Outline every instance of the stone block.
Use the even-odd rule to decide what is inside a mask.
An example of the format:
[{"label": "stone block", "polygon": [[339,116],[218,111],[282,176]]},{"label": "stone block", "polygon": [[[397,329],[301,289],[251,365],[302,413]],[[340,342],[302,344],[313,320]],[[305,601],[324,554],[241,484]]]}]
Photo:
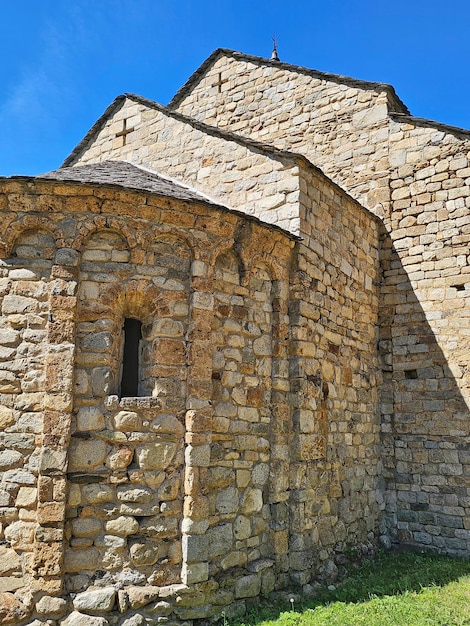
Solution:
[{"label": "stone block", "polygon": [[16,551],[3,545],[0,545],[0,576],[16,571],[21,572],[21,561]]},{"label": "stone block", "polygon": [[132,609],[138,609],[143,607],[149,604],[153,601],[159,597],[160,591],[160,587],[147,585],[139,587],[135,586],[128,587],[126,591],[128,595],[129,603]]},{"label": "stone block", "polygon": [[106,588],[93,589],[77,594],[73,600],[73,605],[76,610],[85,612],[93,613],[108,612],[112,610],[115,602],[116,592],[114,588],[110,587],[104,587]]},{"label": "stone block", "polygon": [[115,518],[117,519],[109,520],[106,524],[106,532],[115,535],[119,535],[123,537],[137,533],[139,529],[139,523],[134,517],[130,517],[122,515],[122,516]]},{"label": "stone block", "polygon": [[210,560],[225,554],[230,550],[233,544],[233,531],[232,524],[228,523],[223,523],[208,529],[207,534],[207,553],[204,559],[200,560]]},{"label": "stone block", "polygon": [[235,581],[234,590],[235,598],[237,599],[251,597],[255,597],[259,595],[261,588],[261,577],[256,574],[250,574],[239,578]]},{"label": "stone block", "polygon": [[88,470],[96,468],[104,463],[107,453],[107,446],[103,441],[97,440],[85,440],[73,439],[70,445],[69,452],[69,463],[68,470],[71,472],[81,470]]},{"label": "stone block", "polygon": [[101,564],[100,553],[96,548],[91,547],[84,549],[76,550],[68,549],[65,551],[64,564],[64,571],[68,573],[78,573],[91,570],[91,571],[98,570]]},{"label": "stone block", "polygon": [[134,543],[130,548],[130,554],[132,562],[136,567],[147,566],[155,564],[159,558],[159,548],[157,544],[147,540],[146,543]]},{"label": "stone block", "polygon": [[217,493],[216,502],[216,508],[219,513],[224,514],[232,513],[238,509],[239,503],[239,495],[238,490],[235,486],[230,486],[222,490]]},{"label": "stone block", "polygon": [[19,465],[22,463],[24,457],[21,453],[15,450],[2,450],[0,453],[0,470],[6,470]]},{"label": "stone block", "polygon": [[185,450],[185,458],[187,466],[202,467],[208,467],[210,463],[211,449],[210,445],[206,444],[201,445],[193,446],[192,445],[188,445]]},{"label": "stone block", "polygon": [[209,539],[208,535],[183,535],[182,540],[182,544],[183,562],[190,563],[207,561],[209,557],[208,552]]},{"label": "stone block", "polygon": [[5,592],[0,593],[0,623],[5,625],[10,624],[18,624],[29,617],[32,611],[32,607],[26,605],[21,602],[11,593]]},{"label": "stone block", "polygon": [[79,611],[73,611],[65,620],[60,621],[60,626],[109,626],[109,622],[106,618],[99,616],[92,616],[78,612]]},{"label": "stone block", "polygon": [[86,484],[81,487],[83,497],[85,502],[92,504],[96,504],[113,501],[115,494],[114,489],[110,485],[97,483],[98,484]]},{"label": "stone block", "polygon": [[103,414],[98,407],[80,407],[77,413],[76,422],[76,429],[78,432],[97,431],[101,430],[105,428],[105,422]]},{"label": "stone block", "polygon": [[21,576],[12,576],[2,575],[0,578],[0,593],[9,592],[13,593],[19,589],[24,588],[26,585],[24,578]]},{"label": "stone block", "polygon": [[0,429],[3,430],[11,426],[14,422],[14,416],[13,411],[11,408],[1,405],[0,406]]},{"label": "stone block", "polygon": [[117,430],[124,431],[138,431],[142,430],[142,419],[139,414],[133,411],[121,411],[113,417],[114,426]]},{"label": "stone block", "polygon": [[244,515],[248,515],[260,512],[262,508],[263,504],[263,497],[262,490],[258,489],[247,489],[242,498],[241,506],[241,510]]},{"label": "stone block", "polygon": [[176,452],[176,444],[172,442],[157,442],[138,446],[136,449],[136,460],[140,467],[145,470],[164,469],[169,466]]}]

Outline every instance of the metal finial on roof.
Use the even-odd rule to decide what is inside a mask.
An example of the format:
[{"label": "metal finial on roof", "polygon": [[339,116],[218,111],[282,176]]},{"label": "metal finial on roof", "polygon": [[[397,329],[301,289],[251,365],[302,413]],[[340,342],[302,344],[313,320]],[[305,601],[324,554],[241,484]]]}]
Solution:
[{"label": "metal finial on roof", "polygon": [[273,44],[273,48],[271,56],[271,60],[278,61],[279,61],[279,58],[277,52],[277,42],[275,36],[272,37]]}]

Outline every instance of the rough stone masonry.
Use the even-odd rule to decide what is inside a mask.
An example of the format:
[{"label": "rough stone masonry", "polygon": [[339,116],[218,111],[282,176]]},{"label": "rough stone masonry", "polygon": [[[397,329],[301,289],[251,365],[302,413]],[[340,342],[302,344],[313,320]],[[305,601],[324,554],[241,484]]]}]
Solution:
[{"label": "rough stone masonry", "polygon": [[469,273],[470,201],[469,132],[412,117],[390,86],[342,77],[218,49],[181,89],[167,108],[135,95],[118,96],[59,170],[34,178],[0,179],[0,539],[0,624],[126,625],[188,623],[242,613],[260,595],[294,587],[309,591],[314,580],[334,580],[343,554],[350,549],[368,550],[380,541],[412,544],[457,555],[470,554],[469,431]]}]

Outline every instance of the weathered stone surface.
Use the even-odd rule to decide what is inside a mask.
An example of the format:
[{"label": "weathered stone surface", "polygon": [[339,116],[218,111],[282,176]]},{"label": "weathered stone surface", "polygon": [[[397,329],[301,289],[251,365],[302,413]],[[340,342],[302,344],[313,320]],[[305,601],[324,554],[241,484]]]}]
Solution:
[{"label": "weathered stone surface", "polygon": [[11,408],[4,406],[0,405],[0,429],[4,429],[11,425],[14,422],[13,411]]},{"label": "weathered stone surface", "polygon": [[219,512],[223,514],[231,513],[237,510],[239,503],[239,494],[237,489],[235,486],[231,486],[217,493],[216,507]]},{"label": "weathered stone surface", "polygon": [[0,453],[0,470],[10,469],[12,467],[19,464],[23,459],[23,455],[19,452],[15,450],[2,450]]},{"label": "weathered stone surface", "polygon": [[121,445],[118,449],[114,449],[112,453],[107,456],[105,463],[108,468],[112,470],[120,470],[124,469],[129,466],[133,459],[134,454],[134,450],[130,447]]},{"label": "weathered stone surface", "polygon": [[242,510],[245,515],[251,514],[255,512],[259,512],[261,510],[263,503],[262,491],[259,489],[250,489],[245,495],[242,502]]},{"label": "weathered stone surface", "polygon": [[157,561],[159,556],[158,545],[154,543],[150,542],[144,543],[135,543],[131,546],[130,551],[130,555],[133,563],[137,566],[142,566],[153,565]]},{"label": "weathered stone surface", "polygon": [[161,415],[151,423],[151,427],[155,432],[160,433],[166,433],[174,435],[178,437],[184,435],[184,427],[178,419],[172,415]]},{"label": "weathered stone surface", "polygon": [[127,617],[121,622],[121,626],[141,626],[147,623],[144,616],[140,614],[134,614],[134,615]]},{"label": "weathered stone surface", "polygon": [[17,624],[29,617],[31,613],[31,608],[26,606],[22,603],[11,593],[0,593],[0,622],[2,625]]},{"label": "weathered stone surface", "polygon": [[251,574],[237,579],[234,586],[235,598],[251,597],[255,597],[259,595],[261,586],[261,582],[260,577],[254,574]]},{"label": "weathered stone surface", "polygon": [[7,592],[14,592],[19,589],[23,588],[25,585],[25,581],[23,577],[19,576],[8,576],[2,575],[0,578],[0,593]]},{"label": "weathered stone surface", "polygon": [[[212,558],[226,553],[231,547],[233,539],[233,530],[231,524],[225,523],[227,524],[221,524],[212,528],[207,531],[207,557]],[[206,560],[205,558],[200,560]]]},{"label": "weathered stone surface", "polygon": [[128,431],[138,431],[142,429],[142,418],[136,412],[130,411],[121,411],[115,415],[114,420],[114,425],[117,430]]},{"label": "weathered stone surface", "polygon": [[47,596],[43,596],[36,604],[36,610],[39,615],[45,617],[49,619],[57,619],[63,616],[67,609],[67,601],[63,598],[59,597]]},{"label": "weathered stone surface", "polygon": [[82,487],[82,493],[84,498],[86,502],[93,504],[97,504],[110,501],[114,499],[114,490],[110,485],[106,484],[89,484]]},{"label": "weathered stone surface", "polygon": [[127,536],[138,532],[139,528],[139,524],[135,518],[126,516],[121,516],[113,520],[106,522],[106,531],[111,534],[114,534],[122,536]]},{"label": "weathered stone surface", "polygon": [[61,621],[60,624],[62,626],[108,626],[109,622],[106,618],[99,616],[92,616],[85,614],[80,613],[77,611],[73,611],[66,619]]},{"label": "weathered stone surface", "polygon": [[149,502],[153,499],[154,495],[153,491],[147,487],[141,486],[119,486],[116,491],[118,500],[124,502],[133,502],[144,503]]},{"label": "weathered stone surface", "polygon": [[107,612],[112,611],[115,601],[116,592],[114,588],[98,588],[100,589],[89,590],[85,592],[77,594],[73,600],[73,605],[76,610],[84,612],[89,612],[93,613],[98,612]]},{"label": "weathered stone surface", "polygon": [[36,523],[27,521],[14,521],[5,528],[4,533],[5,538],[15,550],[23,550],[28,551],[28,549],[31,545],[34,539],[34,532],[36,529]]},{"label": "weathered stone surface", "polygon": [[0,575],[2,576],[8,573],[16,570],[21,571],[21,561],[16,551],[3,545],[0,545]]},{"label": "weathered stone surface", "polygon": [[163,442],[159,443],[151,443],[137,447],[136,454],[136,458],[140,467],[145,470],[164,469],[170,464],[176,451],[176,444],[171,442]]},{"label": "weathered stone surface", "polygon": [[94,570],[99,568],[100,562],[100,555],[97,549],[93,548],[85,548],[87,549],[75,550],[69,549],[65,551],[65,558],[64,567],[65,571],[71,573],[80,572],[86,570]]},{"label": "weathered stone surface", "polygon": [[71,444],[69,452],[69,471],[88,470],[95,468],[104,463],[107,452],[106,444],[102,441],[98,440],[80,440],[74,439]]},{"label": "weathered stone surface", "polygon": [[76,419],[77,427],[77,431],[99,431],[105,427],[105,422],[103,414],[98,407],[82,407],[78,410]]},{"label": "weathered stone surface", "polygon": [[154,600],[159,597],[160,589],[159,587],[152,586],[146,585],[148,586],[136,587],[128,587],[127,592],[128,596],[130,605],[132,609],[138,609],[147,605]]}]

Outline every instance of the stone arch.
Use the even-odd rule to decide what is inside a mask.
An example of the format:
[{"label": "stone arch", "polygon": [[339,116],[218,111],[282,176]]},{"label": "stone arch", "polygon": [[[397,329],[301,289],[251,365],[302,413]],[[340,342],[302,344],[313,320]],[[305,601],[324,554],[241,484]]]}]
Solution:
[{"label": "stone arch", "polygon": [[138,243],[141,247],[143,249],[147,250],[155,241],[167,239],[171,238],[180,242],[181,245],[186,245],[191,251],[192,258],[197,258],[199,251],[199,243],[192,233],[183,229],[168,225],[160,224],[158,226],[154,226],[151,230],[147,230],[144,232],[141,228],[136,234]]},{"label": "stone arch", "polygon": [[224,249],[219,251],[214,261],[213,270],[214,289],[221,288],[224,284],[226,289],[230,289],[230,285],[234,286],[241,284],[245,271],[244,265],[238,252],[231,247],[227,247]]},{"label": "stone arch", "polygon": [[103,303],[117,312],[118,316],[137,317],[144,319],[161,313],[166,310],[164,297],[160,288],[144,279],[132,279],[125,284],[119,283],[111,285],[103,295]]},{"label": "stone arch", "polygon": [[265,253],[257,253],[250,258],[249,267],[253,267],[259,264],[264,264],[269,270],[272,280],[288,279],[287,269],[280,264],[273,256]]},{"label": "stone arch", "polygon": [[183,234],[172,229],[167,231],[160,231],[155,238],[148,242],[146,249],[146,264],[155,267],[161,267],[162,271],[166,271],[166,279],[176,279],[188,284],[191,278],[191,264],[194,254],[194,250],[188,237],[181,235]]},{"label": "stone arch", "polygon": [[110,216],[97,216],[92,221],[88,221],[82,225],[82,232],[68,245],[78,251],[82,251],[86,246],[88,241],[97,233],[101,231],[106,232],[113,232],[119,235],[126,243],[128,249],[130,250],[136,246],[136,240],[135,231],[129,227],[124,219]]},{"label": "stone arch", "polygon": [[8,257],[11,253],[18,239],[22,237],[24,233],[42,232],[47,233],[54,239],[56,249],[63,246],[63,239],[60,230],[60,225],[54,224],[48,219],[41,216],[27,215],[20,219],[14,221],[9,225],[7,230],[4,234],[5,239],[2,245],[4,252],[3,256]]},{"label": "stone arch", "polygon": [[25,228],[18,232],[15,238],[11,243],[9,249],[8,257],[4,259],[4,272],[6,271],[11,278],[14,275],[10,273],[13,269],[22,273],[20,274],[16,273],[16,278],[20,278],[28,280],[49,280],[52,267],[57,249],[56,240],[53,232],[49,229],[32,227],[34,228]]}]

